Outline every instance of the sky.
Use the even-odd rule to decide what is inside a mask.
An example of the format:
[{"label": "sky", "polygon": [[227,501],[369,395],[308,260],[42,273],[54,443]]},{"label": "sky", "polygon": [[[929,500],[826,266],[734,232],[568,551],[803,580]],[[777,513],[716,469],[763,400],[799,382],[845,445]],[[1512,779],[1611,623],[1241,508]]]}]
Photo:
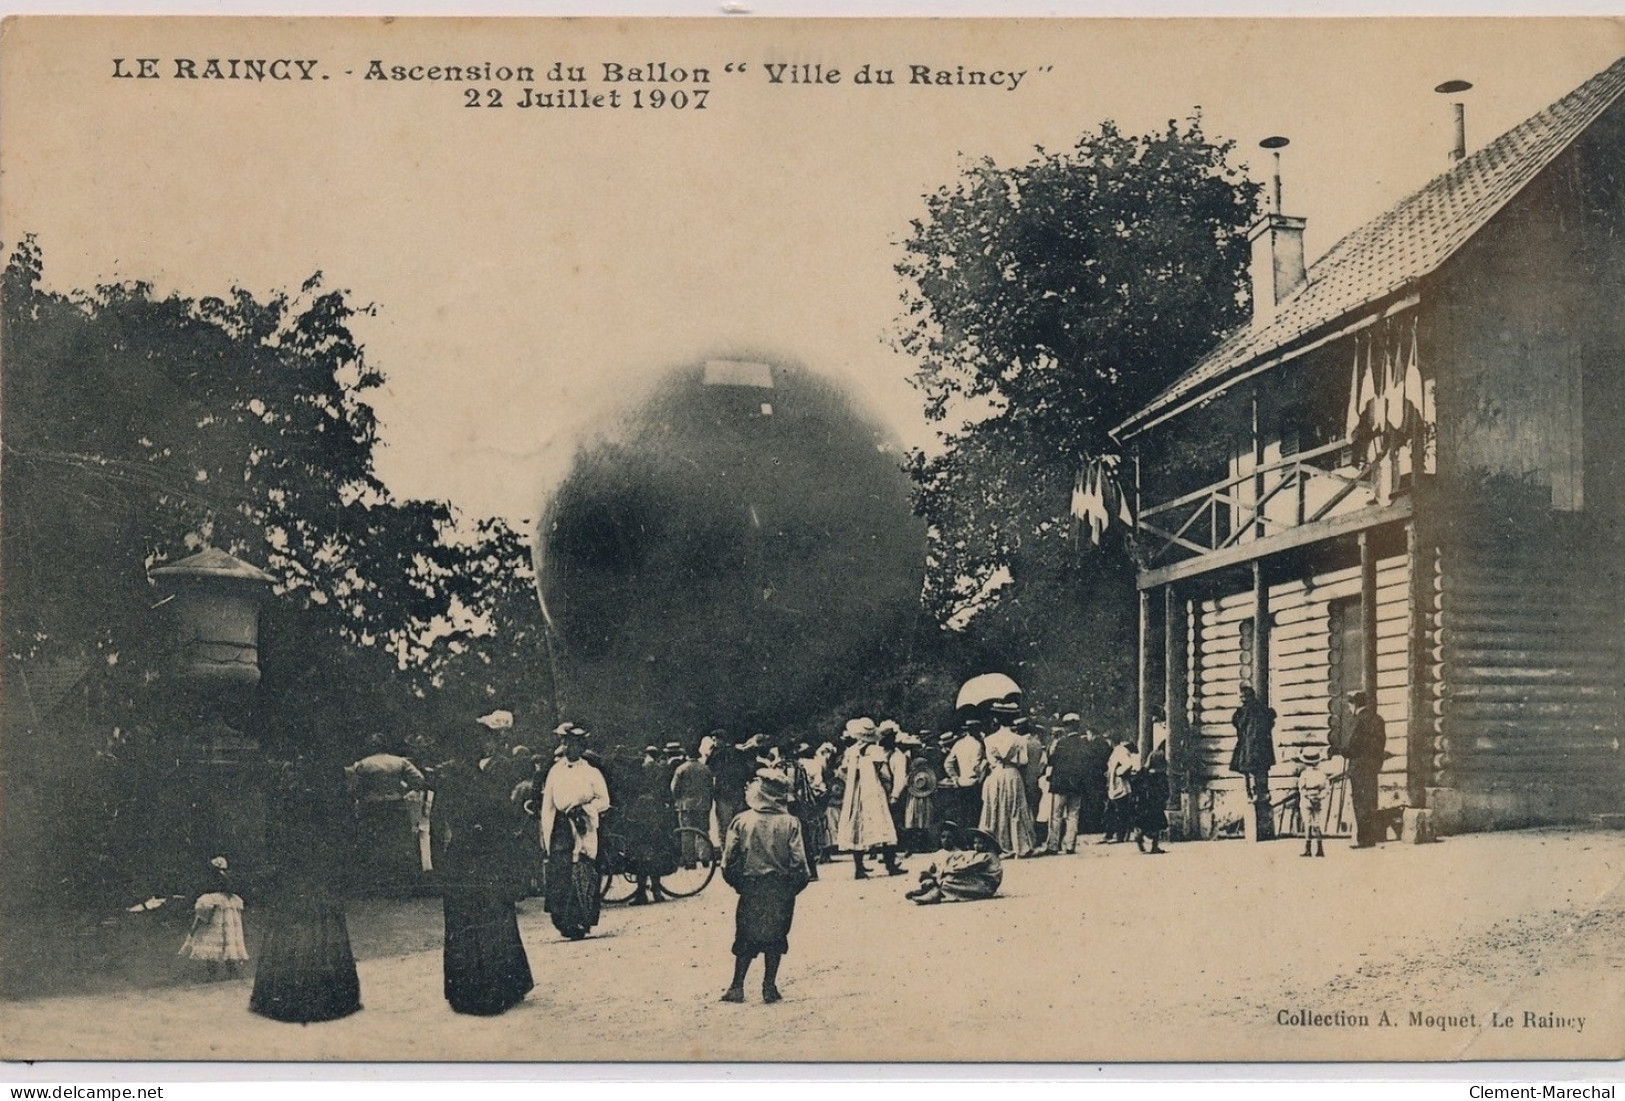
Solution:
[{"label": "sky", "polygon": [[[721,355],[795,361],[839,381],[906,446],[931,441],[907,358],[891,347],[903,287],[892,269],[926,194],[955,180],[969,157],[1021,164],[1040,146],[1060,150],[1105,118],[1140,133],[1200,110],[1208,135],[1231,139],[1257,179],[1269,170],[1259,139],[1283,134],[1285,212],[1307,217],[1310,258],[1448,166],[1450,99],[1431,90],[1445,79],[1466,79],[1468,149],[1478,148],[1625,54],[1625,22],[1566,20],[581,21],[105,21],[13,23],[0,46],[0,241],[37,234],[54,288],[133,278],[190,295],[296,290],[314,270],[377,310],[353,326],[389,383],[370,398],[385,426],[377,469],[397,495],[449,500],[467,515],[532,519],[582,443],[672,368]],[[705,88],[706,108],[522,109],[524,82],[474,82],[503,92],[502,108],[465,107],[468,82],[365,81],[371,60],[392,64],[582,65],[590,95],[639,87],[604,82],[604,62],[709,68],[708,84],[643,84],[641,91]],[[314,59],[314,81],[178,81],[175,58]],[[1024,74],[1015,86],[909,85],[910,65]],[[774,63],[841,69],[840,83],[769,83]],[[159,57],[155,80],[115,79],[113,58]],[[899,83],[888,87],[852,83],[861,64],[893,69]]]}]

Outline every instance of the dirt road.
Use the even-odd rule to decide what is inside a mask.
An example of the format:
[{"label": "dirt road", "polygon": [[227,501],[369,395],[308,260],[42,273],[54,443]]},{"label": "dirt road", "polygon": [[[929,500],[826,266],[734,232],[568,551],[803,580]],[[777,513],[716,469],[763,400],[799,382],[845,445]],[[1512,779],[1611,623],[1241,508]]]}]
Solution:
[{"label": "dirt road", "polygon": [[577,943],[559,941],[536,901],[524,904],[521,922],[538,987],[525,1004],[498,1019],[459,1018],[440,997],[440,958],[414,930],[409,951],[362,960],[363,1013],[313,1027],[276,1024],[247,1013],[248,982],[0,1003],[0,1053],[11,1059],[483,1060],[1127,1060],[1519,1058],[1618,1058],[1625,1053],[1625,833],[1530,831],[1356,852],[1339,843],[1324,860],[1299,859],[1296,843],[1223,842],[1183,845],[1154,860],[1128,846],[1088,847],[1077,855],[1008,863],[1002,896],[989,902],[919,908],[900,897],[914,877],[857,882],[838,864],[800,899],[777,1006],[718,1004],[728,973],[734,895],[719,881],[697,899],[643,908],[610,907],[594,938]]}]

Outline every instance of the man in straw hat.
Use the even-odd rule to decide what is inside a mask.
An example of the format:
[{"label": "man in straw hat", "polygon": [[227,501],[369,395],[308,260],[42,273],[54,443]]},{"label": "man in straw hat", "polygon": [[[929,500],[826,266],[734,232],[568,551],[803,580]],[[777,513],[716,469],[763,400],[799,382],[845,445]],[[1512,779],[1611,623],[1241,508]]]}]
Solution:
[{"label": "man in straw hat", "polygon": [[897,862],[897,834],[891,813],[888,792],[890,785],[889,766],[886,755],[879,745],[876,725],[871,718],[857,718],[846,723],[845,734],[853,740],[842,760],[843,797],[835,844],[838,849],[853,852],[856,879],[869,877],[864,862],[867,851],[878,850],[889,875],[903,874]]},{"label": "man in straw hat", "polygon": [[961,709],[956,724],[958,733],[949,745],[944,760],[944,773],[947,781],[942,818],[965,828],[974,828],[979,823],[981,811],[981,786],[986,774],[986,764],[982,736],[982,721],[974,709]]},{"label": "man in straw hat", "polygon": [[733,945],[734,967],[732,980],[720,1000],[733,1003],[744,1002],[743,986],[751,962],[758,955],[764,956],[763,1003],[770,1004],[783,1000],[776,983],[781,958],[788,950],[788,935],[792,924],[796,897],[809,882],[809,865],[799,820],[787,810],[790,788],[782,772],[763,769],[747,787],[747,809],[731,820],[723,845],[722,872],[725,881],[739,893]]},{"label": "man in straw hat", "polygon": [[1060,736],[1050,750],[1048,764],[1050,811],[1046,848],[1049,853],[1076,852],[1083,798],[1088,785],[1089,753],[1079,730],[1081,719],[1077,713],[1069,713],[1061,719],[1059,726]]}]

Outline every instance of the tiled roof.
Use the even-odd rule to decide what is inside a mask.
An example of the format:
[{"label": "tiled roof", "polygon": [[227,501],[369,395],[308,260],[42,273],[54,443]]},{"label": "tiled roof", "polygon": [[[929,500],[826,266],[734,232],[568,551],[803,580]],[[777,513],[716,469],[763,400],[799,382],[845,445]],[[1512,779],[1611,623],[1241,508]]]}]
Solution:
[{"label": "tiled roof", "polygon": [[211,577],[260,582],[269,584],[274,582],[274,578],[250,564],[235,558],[220,549],[211,547],[189,557],[151,570],[151,576],[156,579]]},{"label": "tiled roof", "polygon": [[1138,427],[1159,412],[1366,305],[1378,301],[1443,264],[1625,92],[1624,57],[1569,94],[1463,160],[1377,218],[1346,235],[1308,269],[1306,285],[1280,305],[1275,316],[1261,328],[1247,324],[1227,335],[1207,356],[1120,428]]}]

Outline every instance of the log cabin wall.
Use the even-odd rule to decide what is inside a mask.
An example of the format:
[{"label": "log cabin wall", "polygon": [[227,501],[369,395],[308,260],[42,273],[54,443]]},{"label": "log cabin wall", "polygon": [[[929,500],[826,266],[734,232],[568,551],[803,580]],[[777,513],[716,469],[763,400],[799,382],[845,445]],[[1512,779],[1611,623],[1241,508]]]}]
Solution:
[{"label": "log cabin wall", "polygon": [[1427,536],[1427,604],[1418,623],[1437,634],[1428,641],[1426,698],[1432,755],[1427,800],[1445,832],[1579,821],[1624,811],[1625,586],[1620,578],[1625,522],[1618,439],[1625,426],[1621,381],[1625,365],[1625,184],[1618,158],[1625,145],[1625,113],[1616,105],[1424,285],[1424,358],[1437,369],[1440,475],[1416,515]]},{"label": "log cabin wall", "polygon": [[[1272,772],[1272,794],[1277,802],[1295,787],[1294,743],[1331,741],[1342,733],[1343,695],[1359,686],[1363,672],[1358,644],[1359,566],[1355,564],[1331,569],[1305,570],[1302,576],[1269,585],[1269,705],[1277,711],[1275,739],[1278,764]],[[1228,768],[1236,737],[1230,718],[1240,703],[1240,686],[1251,682],[1252,590],[1238,590],[1191,601],[1188,607],[1188,665],[1190,681],[1190,719],[1199,784],[1200,827],[1205,837],[1239,835],[1248,809],[1243,779]],[[1378,708],[1386,723],[1390,755],[1381,777],[1381,804],[1407,804],[1412,602],[1408,557],[1399,554],[1379,558],[1377,576],[1377,655]]]},{"label": "log cabin wall", "polygon": [[1440,633],[1429,655],[1433,685],[1429,703],[1437,730],[1430,802],[1454,831],[1579,821],[1620,808],[1619,725],[1621,651],[1619,606],[1574,580],[1587,572],[1581,553],[1552,539],[1514,545],[1446,546],[1432,567],[1432,600]]}]

